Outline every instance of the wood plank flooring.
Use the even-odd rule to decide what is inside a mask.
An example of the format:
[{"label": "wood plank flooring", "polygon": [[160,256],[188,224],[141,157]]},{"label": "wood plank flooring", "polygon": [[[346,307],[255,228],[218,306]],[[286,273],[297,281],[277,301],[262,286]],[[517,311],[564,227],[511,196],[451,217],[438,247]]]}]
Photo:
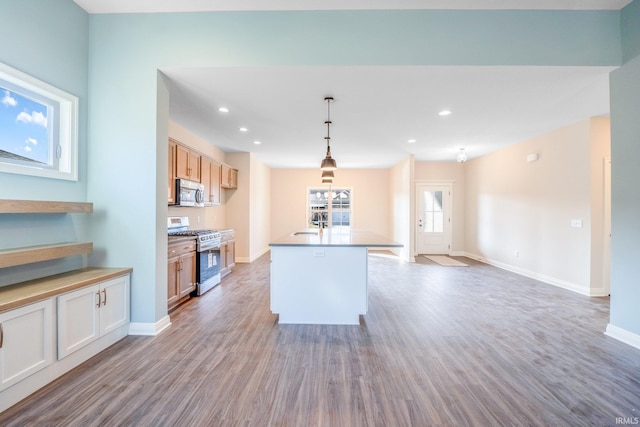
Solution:
[{"label": "wood plank flooring", "polygon": [[424,259],[411,265],[390,257],[369,255],[369,312],[357,326],[280,325],[269,309],[269,254],[252,264],[239,264],[223,283],[201,297],[190,301],[171,314],[172,326],[157,337],[128,337],[0,415],[1,426],[439,426],[556,426],[615,425],[618,417],[640,417],[640,351],[603,335],[609,317],[608,298],[588,298],[465,258],[466,268],[443,267]]}]

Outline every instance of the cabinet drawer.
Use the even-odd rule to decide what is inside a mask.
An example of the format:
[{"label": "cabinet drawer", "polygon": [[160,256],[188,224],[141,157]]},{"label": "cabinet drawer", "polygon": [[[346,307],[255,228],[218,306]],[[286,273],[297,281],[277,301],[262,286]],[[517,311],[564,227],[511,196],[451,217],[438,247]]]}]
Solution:
[{"label": "cabinet drawer", "polygon": [[173,243],[168,244],[168,257],[170,258],[191,252],[196,251],[196,245],[195,241],[185,241],[187,242]]}]

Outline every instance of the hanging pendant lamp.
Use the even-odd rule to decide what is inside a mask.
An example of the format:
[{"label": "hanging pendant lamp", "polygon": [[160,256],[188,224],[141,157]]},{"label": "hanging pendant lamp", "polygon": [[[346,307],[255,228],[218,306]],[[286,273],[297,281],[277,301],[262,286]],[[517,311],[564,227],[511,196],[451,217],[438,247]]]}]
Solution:
[{"label": "hanging pendant lamp", "polygon": [[332,158],[330,148],[330,126],[332,123],[330,119],[330,104],[334,101],[333,97],[326,97],[324,99],[327,103],[327,120],[324,122],[327,126],[327,135],[325,139],[327,143],[327,149],[325,158],[321,161],[321,169],[324,171],[334,171],[337,167],[336,161]]}]

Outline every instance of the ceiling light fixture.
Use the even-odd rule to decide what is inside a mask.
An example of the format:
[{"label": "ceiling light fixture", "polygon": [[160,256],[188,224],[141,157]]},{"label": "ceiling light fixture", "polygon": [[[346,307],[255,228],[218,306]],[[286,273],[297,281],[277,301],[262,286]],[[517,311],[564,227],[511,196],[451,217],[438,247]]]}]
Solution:
[{"label": "ceiling light fixture", "polygon": [[457,156],[457,162],[462,163],[466,162],[467,158],[467,156],[465,152],[465,148],[459,148],[460,151]]},{"label": "ceiling light fixture", "polygon": [[224,113],[228,113],[229,111],[230,110],[226,107],[219,107],[218,110],[219,112]]},{"label": "ceiling light fixture", "polygon": [[239,130],[241,132],[248,132],[248,128],[244,127],[240,127]]},{"label": "ceiling light fixture", "polygon": [[252,142],[256,145],[260,145],[261,143],[261,141],[257,140]]},{"label": "ceiling light fixture", "polygon": [[443,110],[438,113],[439,116],[447,116],[452,114],[453,113],[449,110]]},{"label": "ceiling light fixture", "polygon": [[327,148],[326,157],[322,160],[321,165],[321,169],[324,171],[332,171],[338,168],[335,159],[332,158],[330,148],[330,126],[332,123],[330,119],[330,105],[334,98],[332,97],[325,97],[324,100],[327,104],[327,120],[324,122],[327,126],[327,135],[325,139],[327,143]]},{"label": "ceiling light fixture", "polygon": [[416,139],[409,139],[407,142],[412,144],[413,143],[417,142],[416,141]]}]

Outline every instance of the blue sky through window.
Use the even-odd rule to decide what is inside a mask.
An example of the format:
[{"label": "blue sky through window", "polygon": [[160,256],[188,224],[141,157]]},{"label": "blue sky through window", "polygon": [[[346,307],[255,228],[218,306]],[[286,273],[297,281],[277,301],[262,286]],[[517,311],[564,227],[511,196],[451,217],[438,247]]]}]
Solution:
[{"label": "blue sky through window", "polygon": [[0,149],[10,153],[44,163],[48,163],[48,156],[49,144],[47,127],[48,123],[47,114],[47,106],[18,94],[0,86]]}]

